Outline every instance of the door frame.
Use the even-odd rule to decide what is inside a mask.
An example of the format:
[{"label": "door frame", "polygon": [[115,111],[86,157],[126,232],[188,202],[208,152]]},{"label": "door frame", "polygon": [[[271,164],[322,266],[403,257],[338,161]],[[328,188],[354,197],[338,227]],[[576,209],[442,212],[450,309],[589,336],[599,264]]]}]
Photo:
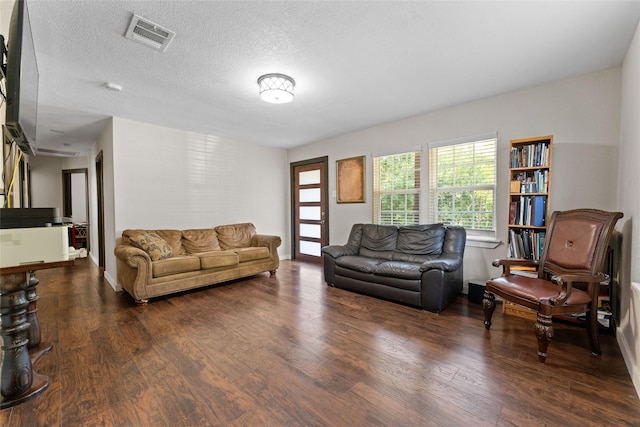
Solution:
[{"label": "door frame", "polygon": [[106,268],[105,249],[105,238],[104,215],[104,165],[103,152],[102,150],[95,156],[96,184],[97,223],[98,253],[98,265],[101,273],[104,273]]},{"label": "door frame", "polygon": [[[62,169],[63,208],[62,217],[68,217],[72,212],[71,208],[72,204],[72,194],[71,175],[78,174],[84,175],[85,187],[85,217],[88,224],[90,225],[90,211],[89,206],[90,202],[89,195],[88,168],[79,168],[75,169]],[[86,247],[87,251],[91,251],[90,240],[90,232],[87,235]]]},{"label": "door frame", "polygon": [[[323,163],[324,175],[323,179],[325,184],[323,189],[322,189],[325,202],[324,217],[324,221],[322,233],[326,236],[326,244],[329,244],[329,212],[328,167],[329,165],[328,156],[324,156],[306,160],[290,163],[290,193],[291,199],[290,206],[291,210],[290,214],[291,222],[291,258],[292,260],[296,259],[296,245],[298,241],[298,230],[296,229],[295,182],[295,170],[297,167],[304,166],[315,163]],[[322,256],[315,262],[322,262]],[[305,257],[305,260],[312,260]]]}]

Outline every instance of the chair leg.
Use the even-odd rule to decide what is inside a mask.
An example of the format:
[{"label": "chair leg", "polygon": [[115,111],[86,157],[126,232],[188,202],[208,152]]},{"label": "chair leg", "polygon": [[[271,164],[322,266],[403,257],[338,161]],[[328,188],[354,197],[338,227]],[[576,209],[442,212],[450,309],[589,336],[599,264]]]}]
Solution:
[{"label": "chair leg", "polygon": [[588,319],[586,327],[590,346],[592,354],[598,356],[602,354],[599,341],[599,330],[597,318],[597,310],[589,308],[587,312],[587,319]]},{"label": "chair leg", "polygon": [[554,335],[552,324],[552,316],[544,315],[538,312],[537,316],[537,320],[535,326],[535,331],[538,341],[538,358],[540,363],[545,363],[547,355],[547,351],[549,343],[552,339]]},{"label": "chair leg", "polygon": [[495,310],[495,295],[485,290],[483,297],[483,301],[484,317],[485,317],[484,324],[486,330],[490,330],[492,316]]}]

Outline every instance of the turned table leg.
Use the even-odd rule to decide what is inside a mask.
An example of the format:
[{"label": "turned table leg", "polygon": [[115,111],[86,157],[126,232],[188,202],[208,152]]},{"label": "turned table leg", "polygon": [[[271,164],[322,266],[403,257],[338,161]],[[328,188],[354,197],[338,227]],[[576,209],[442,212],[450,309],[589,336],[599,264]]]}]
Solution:
[{"label": "turned table leg", "polygon": [[2,341],[1,347],[0,374],[0,408],[6,408],[20,403],[44,391],[49,385],[48,378],[33,372],[31,359],[28,349],[30,324],[27,320],[27,314],[29,303],[26,296],[27,281],[25,272],[0,274],[0,334]]},{"label": "turned table leg", "polygon": [[29,271],[28,273],[29,277],[25,294],[28,302],[27,315],[27,321],[30,326],[28,332],[28,347],[32,364],[36,364],[44,355],[50,352],[53,346],[52,343],[46,342],[41,342],[41,329],[37,314],[37,302],[39,298],[36,291],[36,288],[39,282],[35,275],[35,271]]}]

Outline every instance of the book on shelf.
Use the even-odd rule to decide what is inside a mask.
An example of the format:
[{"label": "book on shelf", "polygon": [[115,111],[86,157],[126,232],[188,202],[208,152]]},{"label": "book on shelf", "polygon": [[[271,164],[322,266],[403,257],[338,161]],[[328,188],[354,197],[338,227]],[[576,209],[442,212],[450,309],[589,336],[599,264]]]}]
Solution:
[{"label": "book on shelf", "polygon": [[509,232],[508,256],[511,258],[539,260],[544,246],[545,232],[543,231],[512,228]]},{"label": "book on shelf", "polygon": [[545,220],[545,212],[546,198],[543,196],[533,196],[533,214],[532,225],[535,226],[540,227],[544,226]]},{"label": "book on shelf", "polygon": [[509,217],[509,223],[510,225],[514,225],[516,224],[516,220],[518,213],[518,202],[513,200],[510,204]]},{"label": "book on shelf", "polygon": [[520,235],[521,233],[521,237],[523,245],[523,258],[528,259],[532,259],[531,244],[530,237],[529,233],[526,230],[522,229]]},{"label": "book on shelf", "polygon": [[549,147],[547,143],[541,142],[529,144],[512,147],[510,159],[511,167],[514,168],[534,167],[541,166],[547,166],[548,164]]}]

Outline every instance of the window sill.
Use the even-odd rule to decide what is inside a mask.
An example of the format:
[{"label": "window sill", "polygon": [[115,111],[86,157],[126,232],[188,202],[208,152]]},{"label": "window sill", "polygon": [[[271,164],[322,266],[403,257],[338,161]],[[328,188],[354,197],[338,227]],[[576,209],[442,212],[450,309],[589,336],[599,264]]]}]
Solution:
[{"label": "window sill", "polygon": [[485,238],[477,236],[467,236],[466,247],[476,247],[480,248],[493,249],[499,246],[503,242],[498,241],[493,238]]}]

